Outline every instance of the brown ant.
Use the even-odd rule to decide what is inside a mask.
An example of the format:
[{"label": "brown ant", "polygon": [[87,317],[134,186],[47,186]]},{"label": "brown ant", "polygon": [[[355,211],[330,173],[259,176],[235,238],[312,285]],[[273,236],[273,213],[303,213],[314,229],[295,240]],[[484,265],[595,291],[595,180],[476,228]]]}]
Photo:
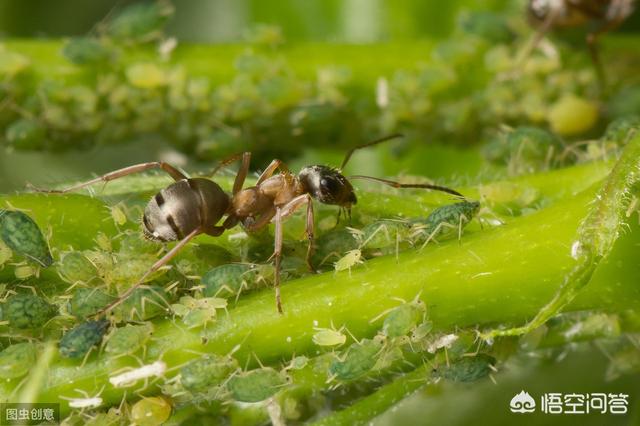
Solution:
[{"label": "brown ant", "polygon": [[[306,259],[308,266],[312,271],[311,256],[313,252],[314,224],[313,198],[324,204],[337,205],[350,216],[350,209],[357,201],[352,185],[341,172],[354,151],[401,136],[395,134],[356,147],[348,151],[339,169],[321,165],[306,166],[296,175],[290,172],[281,160],[273,160],[258,178],[254,186],[242,188],[249,171],[251,153],[245,152],[225,159],[208,176],[213,176],[221,167],[241,159],[241,165],[235,177],[231,195],[227,194],[217,183],[204,177],[190,178],[174,167],[164,162],[148,162],[127,167],[61,190],[45,190],[32,188],[39,192],[56,193],[68,193],[101,182],[108,182],[132,174],[158,168],[169,174],[176,182],[161,190],[147,203],[142,220],[144,235],[149,239],[162,242],[180,241],[150,268],[137,283],[128,289],[116,300],[100,311],[97,315],[110,311],[121,303],[153,273],[166,264],[191,240],[199,234],[217,236],[240,223],[248,233],[255,232],[273,222],[275,226],[274,248],[275,268],[274,282],[277,310],[282,313],[279,284],[283,235],[282,222],[299,208],[306,204],[306,232],[308,243]],[[353,179],[368,179],[398,188],[425,188],[444,192],[463,198],[459,192],[442,186],[427,184],[404,184],[389,180],[366,176],[352,176]],[[274,174],[279,168],[280,174]],[[226,216],[222,223],[217,223]]]},{"label": "brown ant", "polygon": [[552,30],[584,26],[588,24],[595,24],[594,28],[589,30],[586,36],[586,42],[600,82],[604,84],[604,73],[597,47],[597,41],[599,36],[618,27],[633,11],[635,0],[529,0],[527,7],[527,14],[530,22],[538,31],[531,45],[529,50],[535,47],[546,33]]}]

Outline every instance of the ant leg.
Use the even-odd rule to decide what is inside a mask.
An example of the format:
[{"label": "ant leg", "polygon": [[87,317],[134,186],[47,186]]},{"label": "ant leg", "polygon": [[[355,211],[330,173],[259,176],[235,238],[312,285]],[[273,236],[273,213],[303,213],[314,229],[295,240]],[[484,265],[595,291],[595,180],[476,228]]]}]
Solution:
[{"label": "ant leg", "polygon": [[283,313],[281,301],[280,286],[281,258],[283,236],[282,227],[281,209],[277,206],[274,220],[275,224],[274,251],[273,257],[275,257],[275,265],[274,284],[277,310],[281,315]]},{"label": "ant leg", "polygon": [[29,188],[37,192],[50,193],[66,193],[87,187],[100,182],[107,182],[121,178],[131,174],[137,173],[156,168],[159,168],[166,172],[176,181],[187,179],[189,178],[178,170],[169,164],[164,162],[149,162],[130,166],[108,173],[94,179],[81,183],[77,184],[61,190],[53,190],[36,188],[30,184],[26,184]]},{"label": "ant leg", "polygon": [[255,185],[258,186],[265,180],[272,176],[278,168],[285,172],[289,172],[288,168],[282,161],[278,159],[274,159],[267,167],[262,173],[259,177]]},{"label": "ant leg", "polygon": [[263,227],[270,223],[276,214],[276,207],[272,207],[260,216],[257,221],[249,224],[245,224],[243,220],[243,225],[248,232],[253,232],[257,231]]},{"label": "ant leg", "polygon": [[281,214],[282,218],[286,218],[292,214],[305,203],[307,204],[306,221],[305,233],[306,233],[308,241],[308,245],[306,259],[307,265],[312,272],[316,272],[312,264],[311,259],[314,250],[314,219],[313,200],[309,194],[304,194],[295,198],[282,207],[282,212]]},{"label": "ant leg", "polygon": [[126,300],[135,290],[141,286],[150,275],[158,270],[169,262],[172,258],[176,256],[183,247],[191,240],[202,232],[201,228],[197,228],[181,240],[167,253],[159,260],[139,279],[137,283],[132,286],[113,302],[108,305],[104,308],[97,312],[94,316],[99,316],[107,312],[112,310]]},{"label": "ant leg", "polygon": [[233,195],[237,194],[242,188],[245,180],[249,171],[250,164],[251,154],[250,152],[246,152],[242,154],[242,162],[235,179],[232,191]]},{"label": "ant leg", "polygon": [[448,193],[457,197],[464,199],[464,195],[454,190],[447,187],[442,186],[433,184],[404,184],[394,181],[375,177],[359,175],[349,176],[350,179],[358,179],[369,180],[382,183],[389,186],[396,188],[418,188],[429,189],[443,192]]}]

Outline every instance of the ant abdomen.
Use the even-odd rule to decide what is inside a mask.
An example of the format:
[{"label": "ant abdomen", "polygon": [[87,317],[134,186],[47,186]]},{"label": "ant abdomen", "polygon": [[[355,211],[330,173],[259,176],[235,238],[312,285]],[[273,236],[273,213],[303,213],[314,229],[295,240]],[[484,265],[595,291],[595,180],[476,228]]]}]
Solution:
[{"label": "ant abdomen", "polygon": [[143,230],[146,237],[157,241],[171,241],[180,240],[199,228],[203,230],[213,227],[227,211],[230,202],[229,197],[217,183],[207,179],[196,178],[179,180],[156,194],[147,204],[143,217]]}]

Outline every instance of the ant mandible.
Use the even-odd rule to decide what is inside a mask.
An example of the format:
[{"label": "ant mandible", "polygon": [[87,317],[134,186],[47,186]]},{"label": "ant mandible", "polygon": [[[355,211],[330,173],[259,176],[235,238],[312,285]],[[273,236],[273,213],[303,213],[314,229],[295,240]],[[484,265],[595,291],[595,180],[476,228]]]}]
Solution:
[{"label": "ant mandible", "polygon": [[[142,218],[143,232],[148,239],[161,242],[179,241],[176,245],[152,266],[138,281],[115,300],[95,315],[101,315],[114,309],[146,281],[148,277],[171,260],[187,243],[200,234],[218,236],[240,223],[248,233],[255,232],[273,222],[275,226],[274,247],[275,271],[274,282],[277,310],[283,313],[279,286],[283,237],[282,221],[306,204],[306,226],[305,231],[308,241],[306,261],[312,271],[311,257],[313,252],[314,224],[313,198],[324,204],[337,205],[349,215],[351,207],[358,202],[352,186],[342,172],[354,151],[402,136],[394,134],[356,147],[348,151],[339,169],[323,165],[306,166],[296,175],[290,172],[282,160],[273,160],[258,178],[254,186],[243,188],[250,166],[251,152],[237,154],[222,161],[208,176],[213,176],[221,167],[241,159],[241,165],[235,177],[231,195],[227,194],[217,183],[205,177],[190,178],[176,168],[164,162],[147,162],[117,170],[88,181],[60,190],[33,189],[39,192],[54,193],[68,193],[101,182],[108,182],[132,174],[158,168],[170,175],[176,181],[157,193],[147,204]],[[445,192],[458,197],[464,197],[459,192],[446,187],[430,184],[404,184],[390,180],[367,176],[357,175],[350,178],[371,180],[397,188],[423,188]],[[226,216],[225,220],[219,225],[220,220]]]}]

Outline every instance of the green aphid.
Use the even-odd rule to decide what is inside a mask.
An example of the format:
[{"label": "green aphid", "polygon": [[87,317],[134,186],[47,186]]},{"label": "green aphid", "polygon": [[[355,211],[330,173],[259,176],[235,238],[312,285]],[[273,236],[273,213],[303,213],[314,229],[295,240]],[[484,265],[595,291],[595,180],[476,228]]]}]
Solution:
[{"label": "green aphid", "polygon": [[11,249],[1,240],[0,241],[0,268],[12,258],[13,253]]},{"label": "green aphid", "polygon": [[426,309],[424,302],[418,299],[418,300],[403,304],[391,310],[386,317],[383,323],[382,333],[391,338],[404,336],[411,332],[424,317]]},{"label": "green aphid", "polygon": [[138,320],[143,321],[150,319],[162,313],[167,312],[169,304],[167,294],[162,287],[156,286],[142,287],[138,288],[118,306],[114,310],[114,314],[117,319],[125,322]]},{"label": "green aphid", "polygon": [[72,251],[63,255],[60,261],[57,269],[60,276],[63,280],[71,284],[82,283],[89,283],[98,276],[98,272],[96,267],[82,252]]},{"label": "green aphid", "polygon": [[108,336],[104,351],[111,356],[118,356],[131,354],[137,351],[144,346],[151,337],[154,329],[153,324],[149,323],[146,323],[141,325],[132,325],[128,324],[123,327],[117,328]]},{"label": "green aphid", "polygon": [[407,239],[411,226],[407,221],[383,219],[375,221],[367,225],[361,230],[362,234],[360,237],[362,241],[361,247],[372,249],[379,249],[388,247]]},{"label": "green aphid", "polygon": [[352,344],[347,350],[342,359],[334,360],[329,367],[329,373],[333,376],[340,380],[353,380],[362,376],[371,370],[375,365],[378,360],[378,357],[384,346],[384,340],[377,336],[375,339],[363,339],[361,342]]},{"label": "green aphid", "polygon": [[0,352],[0,379],[13,379],[20,378],[27,374],[34,365],[36,360],[36,349],[34,344],[30,342],[14,344]]},{"label": "green aphid", "polygon": [[43,267],[48,267],[53,263],[53,259],[50,253],[49,248],[45,239],[37,224],[26,214],[20,211],[6,210],[0,210],[0,237],[8,247],[12,249],[15,253],[22,255],[36,262]]},{"label": "green aphid", "polygon": [[83,319],[94,315],[103,308],[116,299],[112,296],[98,289],[90,288],[77,288],[68,306],[69,313],[79,318]]},{"label": "green aphid", "polygon": [[206,355],[190,362],[180,369],[180,373],[181,377],[180,381],[184,388],[192,392],[206,392],[212,388],[221,385],[232,373],[238,369],[238,363],[234,358],[227,356],[220,356],[212,354]]},{"label": "green aphid", "polygon": [[122,254],[154,254],[158,252],[159,248],[159,245],[141,236],[139,232],[126,231],[120,242],[120,248],[119,252]]},{"label": "green aphid", "polygon": [[463,357],[447,365],[443,365],[434,372],[435,375],[450,380],[460,382],[470,382],[478,380],[487,376],[493,371],[493,366],[496,361],[492,356],[485,354],[479,354],[472,357]]},{"label": "green aphid", "polygon": [[476,201],[462,201],[453,204],[442,206],[432,211],[426,219],[413,221],[414,225],[418,230],[418,242],[424,239],[425,244],[434,238],[441,236],[447,236],[460,233],[465,226],[473,219],[480,209],[480,203]]},{"label": "green aphid", "polygon": [[14,122],[7,127],[5,135],[6,140],[13,148],[20,150],[33,150],[41,148],[46,138],[46,132],[44,126],[32,119],[23,118]]},{"label": "green aphid", "polygon": [[31,294],[21,294],[12,296],[6,300],[2,308],[4,320],[8,321],[10,326],[19,329],[29,329],[41,327],[50,319],[57,314],[58,310],[56,306],[49,303],[41,297]]},{"label": "green aphid", "polygon": [[99,64],[107,61],[110,56],[110,52],[98,39],[90,37],[73,37],[66,42],[62,49],[62,55],[73,64],[80,65],[90,65]]},{"label": "green aphid", "polygon": [[[119,253],[114,256],[116,261],[112,269],[109,273],[109,283],[118,286],[128,284],[133,282],[137,282],[139,278],[145,274],[158,259],[155,255],[149,254],[128,254]],[[144,282],[149,282],[154,280],[167,272],[168,268],[162,268],[146,278]]]},{"label": "green aphid", "polygon": [[148,41],[160,36],[165,24],[173,13],[174,9],[172,5],[167,1],[157,1],[153,2],[146,2],[136,3],[127,7],[109,23],[107,30],[108,34],[113,37],[130,41]]},{"label": "green aphid", "polygon": [[433,321],[425,321],[415,327],[411,332],[410,338],[413,343],[423,342],[425,338],[430,335],[433,329]]},{"label": "green aphid", "polygon": [[108,328],[110,324],[108,320],[103,319],[94,321],[93,320],[82,323],[64,334],[59,343],[59,352],[62,357],[75,359],[84,357],[89,351],[93,347],[99,344]]},{"label": "green aphid", "polygon": [[241,402],[260,402],[276,394],[287,382],[287,377],[270,367],[265,367],[238,374],[232,377],[227,384],[227,388],[231,393],[234,400]]},{"label": "green aphid", "polygon": [[233,264],[233,263],[215,267],[209,271],[202,277],[201,282],[204,287],[203,292],[204,296],[209,297],[230,297],[235,296],[244,291],[251,290],[257,288],[261,281],[261,269],[259,265],[247,264]]}]

